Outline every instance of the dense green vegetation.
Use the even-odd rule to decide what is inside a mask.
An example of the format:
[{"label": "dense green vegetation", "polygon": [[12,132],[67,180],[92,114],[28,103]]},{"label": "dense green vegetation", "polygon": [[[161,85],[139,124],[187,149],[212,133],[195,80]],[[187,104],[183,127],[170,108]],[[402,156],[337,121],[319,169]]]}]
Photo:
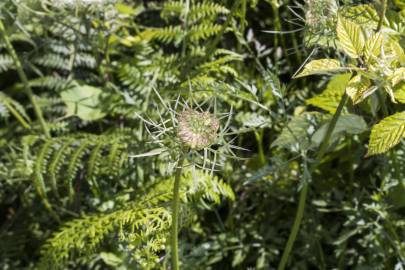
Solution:
[{"label": "dense green vegetation", "polygon": [[373,269],[404,269],[405,263],[405,5],[404,0],[346,1],[324,0],[180,0],[176,1],[60,0],[1,0],[0,9],[0,269]]}]

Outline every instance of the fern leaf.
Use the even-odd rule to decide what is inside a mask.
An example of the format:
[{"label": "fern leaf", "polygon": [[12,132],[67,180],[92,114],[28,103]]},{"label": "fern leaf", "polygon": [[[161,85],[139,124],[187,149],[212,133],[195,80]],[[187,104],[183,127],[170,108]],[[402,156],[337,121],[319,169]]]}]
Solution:
[{"label": "fern leaf", "polygon": [[89,139],[85,139],[80,141],[80,144],[78,148],[73,152],[68,165],[67,169],[65,182],[68,189],[69,199],[70,202],[74,201],[73,200],[74,190],[73,185],[73,181],[79,169],[83,166],[81,158],[82,158],[91,142]]},{"label": "fern leaf", "polygon": [[56,220],[59,220],[59,218],[54,212],[52,209],[51,205],[48,200],[46,193],[46,188],[43,177],[43,174],[45,171],[47,160],[49,159],[50,151],[51,153],[52,140],[47,140],[42,146],[36,159],[33,177],[33,184],[45,207]]},{"label": "fern leaf", "polygon": [[187,34],[189,40],[193,42],[197,42],[200,40],[204,40],[217,34],[221,31],[222,27],[221,25],[212,24],[208,24],[206,23],[204,24],[200,24],[192,26]]},{"label": "fern leaf", "polygon": [[57,181],[57,175],[62,166],[64,161],[64,157],[66,157],[68,153],[68,150],[71,145],[75,140],[75,138],[70,138],[66,140],[61,140],[61,142],[59,148],[55,151],[54,152],[51,158],[48,170],[50,177],[52,189],[57,197],[59,197]]},{"label": "fern leaf", "polygon": [[14,64],[13,59],[8,55],[0,54],[0,73],[7,71],[13,68]]}]

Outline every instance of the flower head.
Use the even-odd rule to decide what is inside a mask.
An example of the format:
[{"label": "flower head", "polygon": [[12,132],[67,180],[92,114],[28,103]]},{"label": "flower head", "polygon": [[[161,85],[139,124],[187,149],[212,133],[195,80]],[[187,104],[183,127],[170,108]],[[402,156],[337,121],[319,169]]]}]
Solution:
[{"label": "flower head", "polygon": [[219,122],[216,117],[208,112],[199,112],[191,109],[187,109],[181,113],[178,118],[179,126],[178,135],[181,140],[184,144],[188,146],[192,149],[201,149],[207,147],[213,143],[214,143],[218,135],[217,133],[219,128]]}]

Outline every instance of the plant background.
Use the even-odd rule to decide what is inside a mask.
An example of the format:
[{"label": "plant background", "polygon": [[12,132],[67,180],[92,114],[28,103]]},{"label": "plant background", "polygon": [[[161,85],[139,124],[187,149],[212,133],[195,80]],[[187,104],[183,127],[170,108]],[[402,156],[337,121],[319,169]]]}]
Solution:
[{"label": "plant background", "polygon": [[[234,149],[237,159],[218,153],[214,174],[197,169],[186,171],[183,177],[180,246],[182,269],[276,269],[294,221],[300,187],[309,182],[309,192],[302,224],[286,269],[403,269],[405,257],[404,187],[405,161],[403,140],[386,154],[366,157],[371,127],[385,117],[382,103],[387,104],[389,114],[403,111],[404,105],[390,101],[385,94],[382,102],[375,94],[356,107],[349,102],[333,133],[325,155],[314,171],[310,169],[339,99],[339,94],[319,95],[325,88],[338,89],[345,75],[292,78],[308,59],[333,58],[344,62],[348,59],[337,46],[335,28],[338,10],[358,11],[365,24],[376,23],[371,10],[381,10],[379,1],[291,1],[287,0],[147,1],[75,2],[69,5],[37,0],[5,0],[0,3],[0,18],[4,26],[0,47],[0,269],[169,269],[166,242],[170,227],[170,202],[174,159],[170,153],[159,154],[159,144],[169,147],[176,141],[175,135],[155,138],[145,122],[167,123],[168,109],[162,104],[175,104],[177,99],[190,104],[201,104],[202,109],[216,108],[218,114],[231,113],[229,126],[233,145],[249,150]],[[404,2],[388,1],[384,29],[395,30],[400,44],[404,49]],[[18,57],[20,67],[7,46],[7,39]],[[213,162],[213,155],[195,157]],[[36,106],[45,118],[41,123]],[[141,158],[131,158],[144,153],[150,153]]]}]

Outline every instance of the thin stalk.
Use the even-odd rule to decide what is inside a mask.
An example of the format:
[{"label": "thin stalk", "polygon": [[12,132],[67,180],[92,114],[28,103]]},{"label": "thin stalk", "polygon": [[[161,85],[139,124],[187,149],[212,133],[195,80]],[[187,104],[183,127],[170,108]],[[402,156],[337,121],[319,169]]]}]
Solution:
[{"label": "thin stalk", "polygon": [[378,25],[376,31],[377,32],[379,32],[381,30],[385,16],[386,11],[387,7],[387,1],[385,0],[381,0],[381,7],[379,15],[379,20]]},{"label": "thin stalk", "polygon": [[20,123],[23,127],[27,129],[31,129],[30,125],[25,120],[18,112],[18,111],[14,109],[12,105],[7,102],[6,101],[5,105],[10,112]]},{"label": "thin stalk", "polygon": [[[293,65],[289,56],[287,52],[287,44],[283,33],[279,9],[280,8],[280,4],[278,4],[278,2],[271,1],[273,2],[271,3],[274,19],[274,24],[275,30],[279,33],[280,37],[281,45],[283,53],[287,61],[288,65],[292,67]],[[279,46],[278,35],[276,34],[275,33],[274,46],[276,48]]]},{"label": "thin stalk", "polygon": [[172,270],[179,270],[179,266],[178,243],[178,230],[179,208],[180,198],[179,194],[183,163],[184,164],[185,154],[182,148],[180,154],[179,160],[177,166],[175,174],[175,178],[173,188],[172,212],[172,219],[171,236]]},{"label": "thin stalk", "polygon": [[186,53],[188,32],[188,15],[190,8],[190,1],[188,0],[186,0],[186,4],[185,2],[186,8],[184,18],[184,33],[185,37],[184,37],[182,45],[182,49],[181,53],[182,57],[184,57]]},{"label": "thin stalk", "polygon": [[3,24],[0,19],[0,33],[2,36],[6,46],[6,48],[12,58],[17,70],[19,77],[22,82],[24,86],[25,91],[28,96],[33,107],[36,115],[39,121],[44,134],[48,138],[50,138],[50,135],[48,127],[43,117],[42,111],[36,101],[27,77],[23,69],[21,62],[18,57],[14,49],[14,48],[9,39]]},{"label": "thin stalk", "polygon": [[[284,270],[287,264],[289,256],[291,252],[293,245],[295,241],[300,227],[304,212],[305,206],[308,190],[308,183],[309,182],[305,181],[302,186],[299,199],[298,207],[296,215],[293,226],[291,231],[284,251],[280,262],[277,270]],[[344,106],[348,99],[346,92],[342,97],[335,113],[333,116],[316,157],[316,162],[310,169],[311,174],[315,169],[324,155],[326,151],[332,134],[338,120],[343,110]]]}]

